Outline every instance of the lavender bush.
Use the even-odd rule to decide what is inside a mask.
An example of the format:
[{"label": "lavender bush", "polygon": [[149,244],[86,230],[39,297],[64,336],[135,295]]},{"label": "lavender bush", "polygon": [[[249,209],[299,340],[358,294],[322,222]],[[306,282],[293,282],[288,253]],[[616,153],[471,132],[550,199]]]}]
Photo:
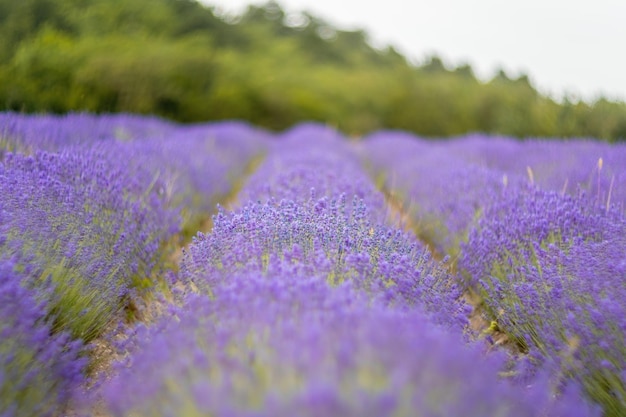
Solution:
[{"label": "lavender bush", "polygon": [[384,222],[388,213],[383,195],[375,188],[346,139],[336,131],[326,126],[314,124],[304,124],[290,130],[275,139],[266,159],[246,183],[239,195],[239,202],[258,201],[263,202],[273,199],[277,201],[283,200],[304,201],[308,199],[313,188],[319,197],[325,196],[336,199],[341,194],[362,200],[369,208],[368,214],[373,221]]},{"label": "lavender bush", "polygon": [[[262,152],[266,135],[241,123],[227,123],[178,127],[158,120],[125,115],[97,116],[82,114],[62,117],[21,115],[8,113],[0,116],[0,129],[4,143],[32,153],[30,157],[5,152],[1,173],[3,180],[0,187],[5,198],[0,204],[7,217],[0,238],[0,251],[19,260],[19,267],[25,269],[31,288],[44,285],[56,288],[49,306],[59,328],[70,329],[75,336],[88,340],[96,337],[126,301],[130,290],[153,285],[149,276],[161,263],[164,245],[180,228],[179,211],[186,218],[185,227],[193,227],[212,210],[217,199],[225,197],[244,173],[247,163]],[[40,152],[36,149],[50,149],[57,153]]]},{"label": "lavender bush", "polygon": [[617,205],[623,208],[626,197],[626,147],[587,140],[529,140],[522,142],[510,138],[470,135],[450,140],[431,142],[403,132],[377,132],[367,137],[359,146],[362,159],[378,180],[378,185],[386,191],[390,199],[395,200],[412,221],[412,228],[420,238],[431,244],[437,251],[455,255],[487,202],[484,198],[485,193],[494,192],[506,185],[510,188],[526,183],[534,184],[544,189],[575,195],[581,190],[587,191],[587,197],[604,206]]},{"label": "lavender bush", "polygon": [[408,216],[408,226],[417,236],[439,254],[456,257],[459,252],[459,247],[481,214],[485,204],[484,193],[498,190],[516,179],[506,177],[502,173],[467,163],[460,154],[450,153],[444,143],[434,143],[419,139],[411,135],[397,132],[379,132],[366,138],[359,145],[359,152],[364,163],[377,179],[378,184],[386,193],[389,201]]},{"label": "lavender bush", "polygon": [[23,153],[32,153],[37,150],[56,151],[69,146],[117,141],[126,142],[142,138],[161,139],[165,138],[176,132],[178,125],[153,117],[139,116],[127,114],[96,115],[85,113],[68,114],[64,116],[48,115],[30,115],[8,112],[1,112],[0,117],[0,151],[5,150]]},{"label": "lavender bush", "polygon": [[266,148],[270,135],[243,123],[227,122],[181,126],[160,119],[121,114],[96,116],[88,114],[71,114],[64,116],[32,116],[9,113],[0,113],[0,158],[3,152],[12,151],[31,154],[38,150],[57,152],[69,148],[78,153],[81,148],[91,151],[97,149],[105,160],[109,160],[115,166],[123,166],[129,172],[147,174],[143,181],[144,188],[152,187],[152,182],[158,180],[161,185],[161,192],[166,194],[169,206],[181,211],[186,234],[193,234],[218,202],[230,195],[247,172],[251,163],[261,157]]},{"label": "lavender bush", "polygon": [[509,138],[491,137],[480,135],[472,135],[450,142],[447,146],[450,153],[460,155],[471,164],[487,167],[505,173],[510,176],[527,177],[529,181],[543,189],[565,193],[576,196],[579,190],[585,190],[588,197],[605,206],[612,203],[623,206],[626,201],[626,147],[622,144],[610,144],[588,139],[548,140],[532,139],[521,141]]},{"label": "lavender bush", "polygon": [[153,328],[139,327],[126,345],[128,360],[119,364],[117,375],[101,387],[106,408],[113,416],[148,415],[309,416],[401,416],[420,415],[586,416],[599,415],[598,411],[584,402],[572,387],[556,400],[545,381],[526,388],[512,387],[497,377],[503,358],[495,356],[486,357],[481,347],[464,345],[459,335],[434,325],[418,309],[408,310],[389,309],[386,305],[371,301],[347,282],[331,289],[322,277],[294,274],[286,261],[283,269],[264,277],[253,273],[233,274],[227,282],[214,288],[210,297],[189,295],[181,308],[175,308]]},{"label": "lavender bush", "polygon": [[67,333],[51,334],[52,329],[45,320],[47,314],[45,304],[21,285],[22,277],[17,273],[14,261],[2,260],[0,266],[0,415],[9,417],[44,416],[58,415],[65,407],[83,380],[83,372],[87,360],[79,355],[83,347],[80,342],[72,341]]},{"label": "lavender bush", "polygon": [[519,370],[521,379],[527,377],[539,368],[552,368],[555,376],[563,381],[574,379],[583,384],[588,395],[604,406],[606,415],[617,416],[626,413],[626,391],[625,384],[626,352],[624,341],[626,330],[625,286],[626,266],[622,255],[626,252],[626,222],[619,211],[607,209],[582,196],[576,197],[563,196],[558,193],[543,191],[530,187],[509,190],[491,198],[492,202],[464,248],[460,266],[465,272],[470,284],[482,294],[488,315],[518,343],[526,355]]},{"label": "lavender bush", "polygon": [[325,277],[329,284],[340,284],[348,280],[373,296],[384,294],[389,303],[396,305],[419,305],[432,312],[435,320],[462,329],[467,321],[467,312],[460,300],[460,291],[444,266],[431,259],[427,250],[412,237],[400,231],[371,223],[368,219],[366,205],[356,199],[351,214],[347,213],[345,196],[336,201],[327,198],[317,199],[313,196],[308,201],[299,204],[289,201],[250,204],[233,213],[222,212],[214,218],[214,228],[210,234],[198,234],[184,256],[181,267],[181,278],[210,294],[215,286],[228,279],[236,271],[247,270],[269,273],[276,262],[288,262],[296,270]]},{"label": "lavender bush", "polygon": [[142,177],[150,174],[136,170],[133,177],[104,153],[65,151],[59,154],[40,152],[31,157],[8,153],[0,167],[0,193],[3,197],[0,203],[3,221],[0,230],[0,254],[16,260],[18,269],[23,272],[28,288],[52,288],[48,306],[58,328],[71,331],[74,336],[87,341],[97,336],[122,307],[130,289],[150,286],[148,278],[158,262],[160,246],[178,230],[178,219],[175,212],[168,209],[158,191],[162,186],[155,182],[146,190]]}]

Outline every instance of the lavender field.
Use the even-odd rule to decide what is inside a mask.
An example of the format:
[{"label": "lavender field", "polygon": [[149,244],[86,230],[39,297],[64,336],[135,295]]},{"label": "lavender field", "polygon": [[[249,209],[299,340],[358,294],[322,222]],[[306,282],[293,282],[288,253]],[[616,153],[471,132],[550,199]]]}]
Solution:
[{"label": "lavender field", "polygon": [[626,147],[592,140],[518,140],[474,135],[433,142],[397,131],[382,131],[355,140],[321,124],[302,124],[277,135],[239,122],[181,125],[143,116],[75,114],[56,116],[0,113],[0,416],[428,416],[626,416]]}]

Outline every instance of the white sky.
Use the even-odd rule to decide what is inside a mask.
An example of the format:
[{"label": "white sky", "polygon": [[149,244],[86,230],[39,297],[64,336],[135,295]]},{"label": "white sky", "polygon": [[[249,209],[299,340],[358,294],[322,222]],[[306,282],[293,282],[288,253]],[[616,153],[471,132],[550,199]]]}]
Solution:
[{"label": "white sky", "polygon": [[[466,62],[471,64],[480,79],[490,79],[498,68],[503,68],[512,78],[525,72],[539,90],[560,99],[564,94],[591,100],[602,94],[608,98],[626,100],[626,0],[528,0],[520,1],[492,0],[387,0],[382,2],[367,0],[278,0],[279,4],[288,12],[308,11],[341,29],[347,30],[361,28],[367,31],[374,46],[392,45],[417,64],[431,53],[438,53],[450,67]],[[265,1],[235,0],[202,0],[203,3],[215,6],[228,13],[241,13],[249,3],[264,5]]]}]

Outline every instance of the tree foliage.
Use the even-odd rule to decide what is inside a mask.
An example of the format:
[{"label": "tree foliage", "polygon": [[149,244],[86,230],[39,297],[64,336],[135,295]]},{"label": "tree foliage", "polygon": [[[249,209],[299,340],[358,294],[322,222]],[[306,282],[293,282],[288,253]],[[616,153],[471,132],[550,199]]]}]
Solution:
[{"label": "tree foliage", "polygon": [[591,103],[580,101],[557,102],[538,93],[525,76],[512,80],[502,71],[486,84],[477,80],[469,64],[450,69],[436,55],[421,66],[411,64],[393,48],[376,49],[369,44],[366,32],[341,30],[308,13],[296,16],[287,13],[275,2],[250,7],[236,19],[221,19],[211,8],[190,0],[0,0],[0,110],[63,112],[75,111],[151,113],[186,122],[239,118],[273,129],[283,129],[305,119],[326,122],[356,136],[380,128],[405,129],[426,136],[446,136],[478,131],[516,136],[595,137],[611,140],[626,140],[626,104],[601,99]]}]

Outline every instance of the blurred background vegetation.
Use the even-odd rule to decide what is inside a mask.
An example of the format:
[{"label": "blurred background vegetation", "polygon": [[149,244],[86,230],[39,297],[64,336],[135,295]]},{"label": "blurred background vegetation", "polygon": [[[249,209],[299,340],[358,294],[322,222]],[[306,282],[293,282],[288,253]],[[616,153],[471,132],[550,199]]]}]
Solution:
[{"label": "blurred background vegetation", "polygon": [[235,19],[221,19],[211,9],[191,0],[0,0],[0,110],[65,113],[70,111],[151,113],[184,122],[239,118],[278,131],[304,120],[322,121],[355,137],[380,128],[396,128],[434,137],[479,132],[526,137],[595,137],[611,141],[626,140],[626,103],[600,99],[593,102],[569,101],[558,102],[537,92],[525,75],[512,80],[502,70],[489,82],[478,81],[469,65],[449,69],[436,55],[417,67],[391,47],[379,51],[368,44],[366,32],[338,30],[316,16],[304,14],[295,19],[274,2],[249,7],[246,13]]}]

